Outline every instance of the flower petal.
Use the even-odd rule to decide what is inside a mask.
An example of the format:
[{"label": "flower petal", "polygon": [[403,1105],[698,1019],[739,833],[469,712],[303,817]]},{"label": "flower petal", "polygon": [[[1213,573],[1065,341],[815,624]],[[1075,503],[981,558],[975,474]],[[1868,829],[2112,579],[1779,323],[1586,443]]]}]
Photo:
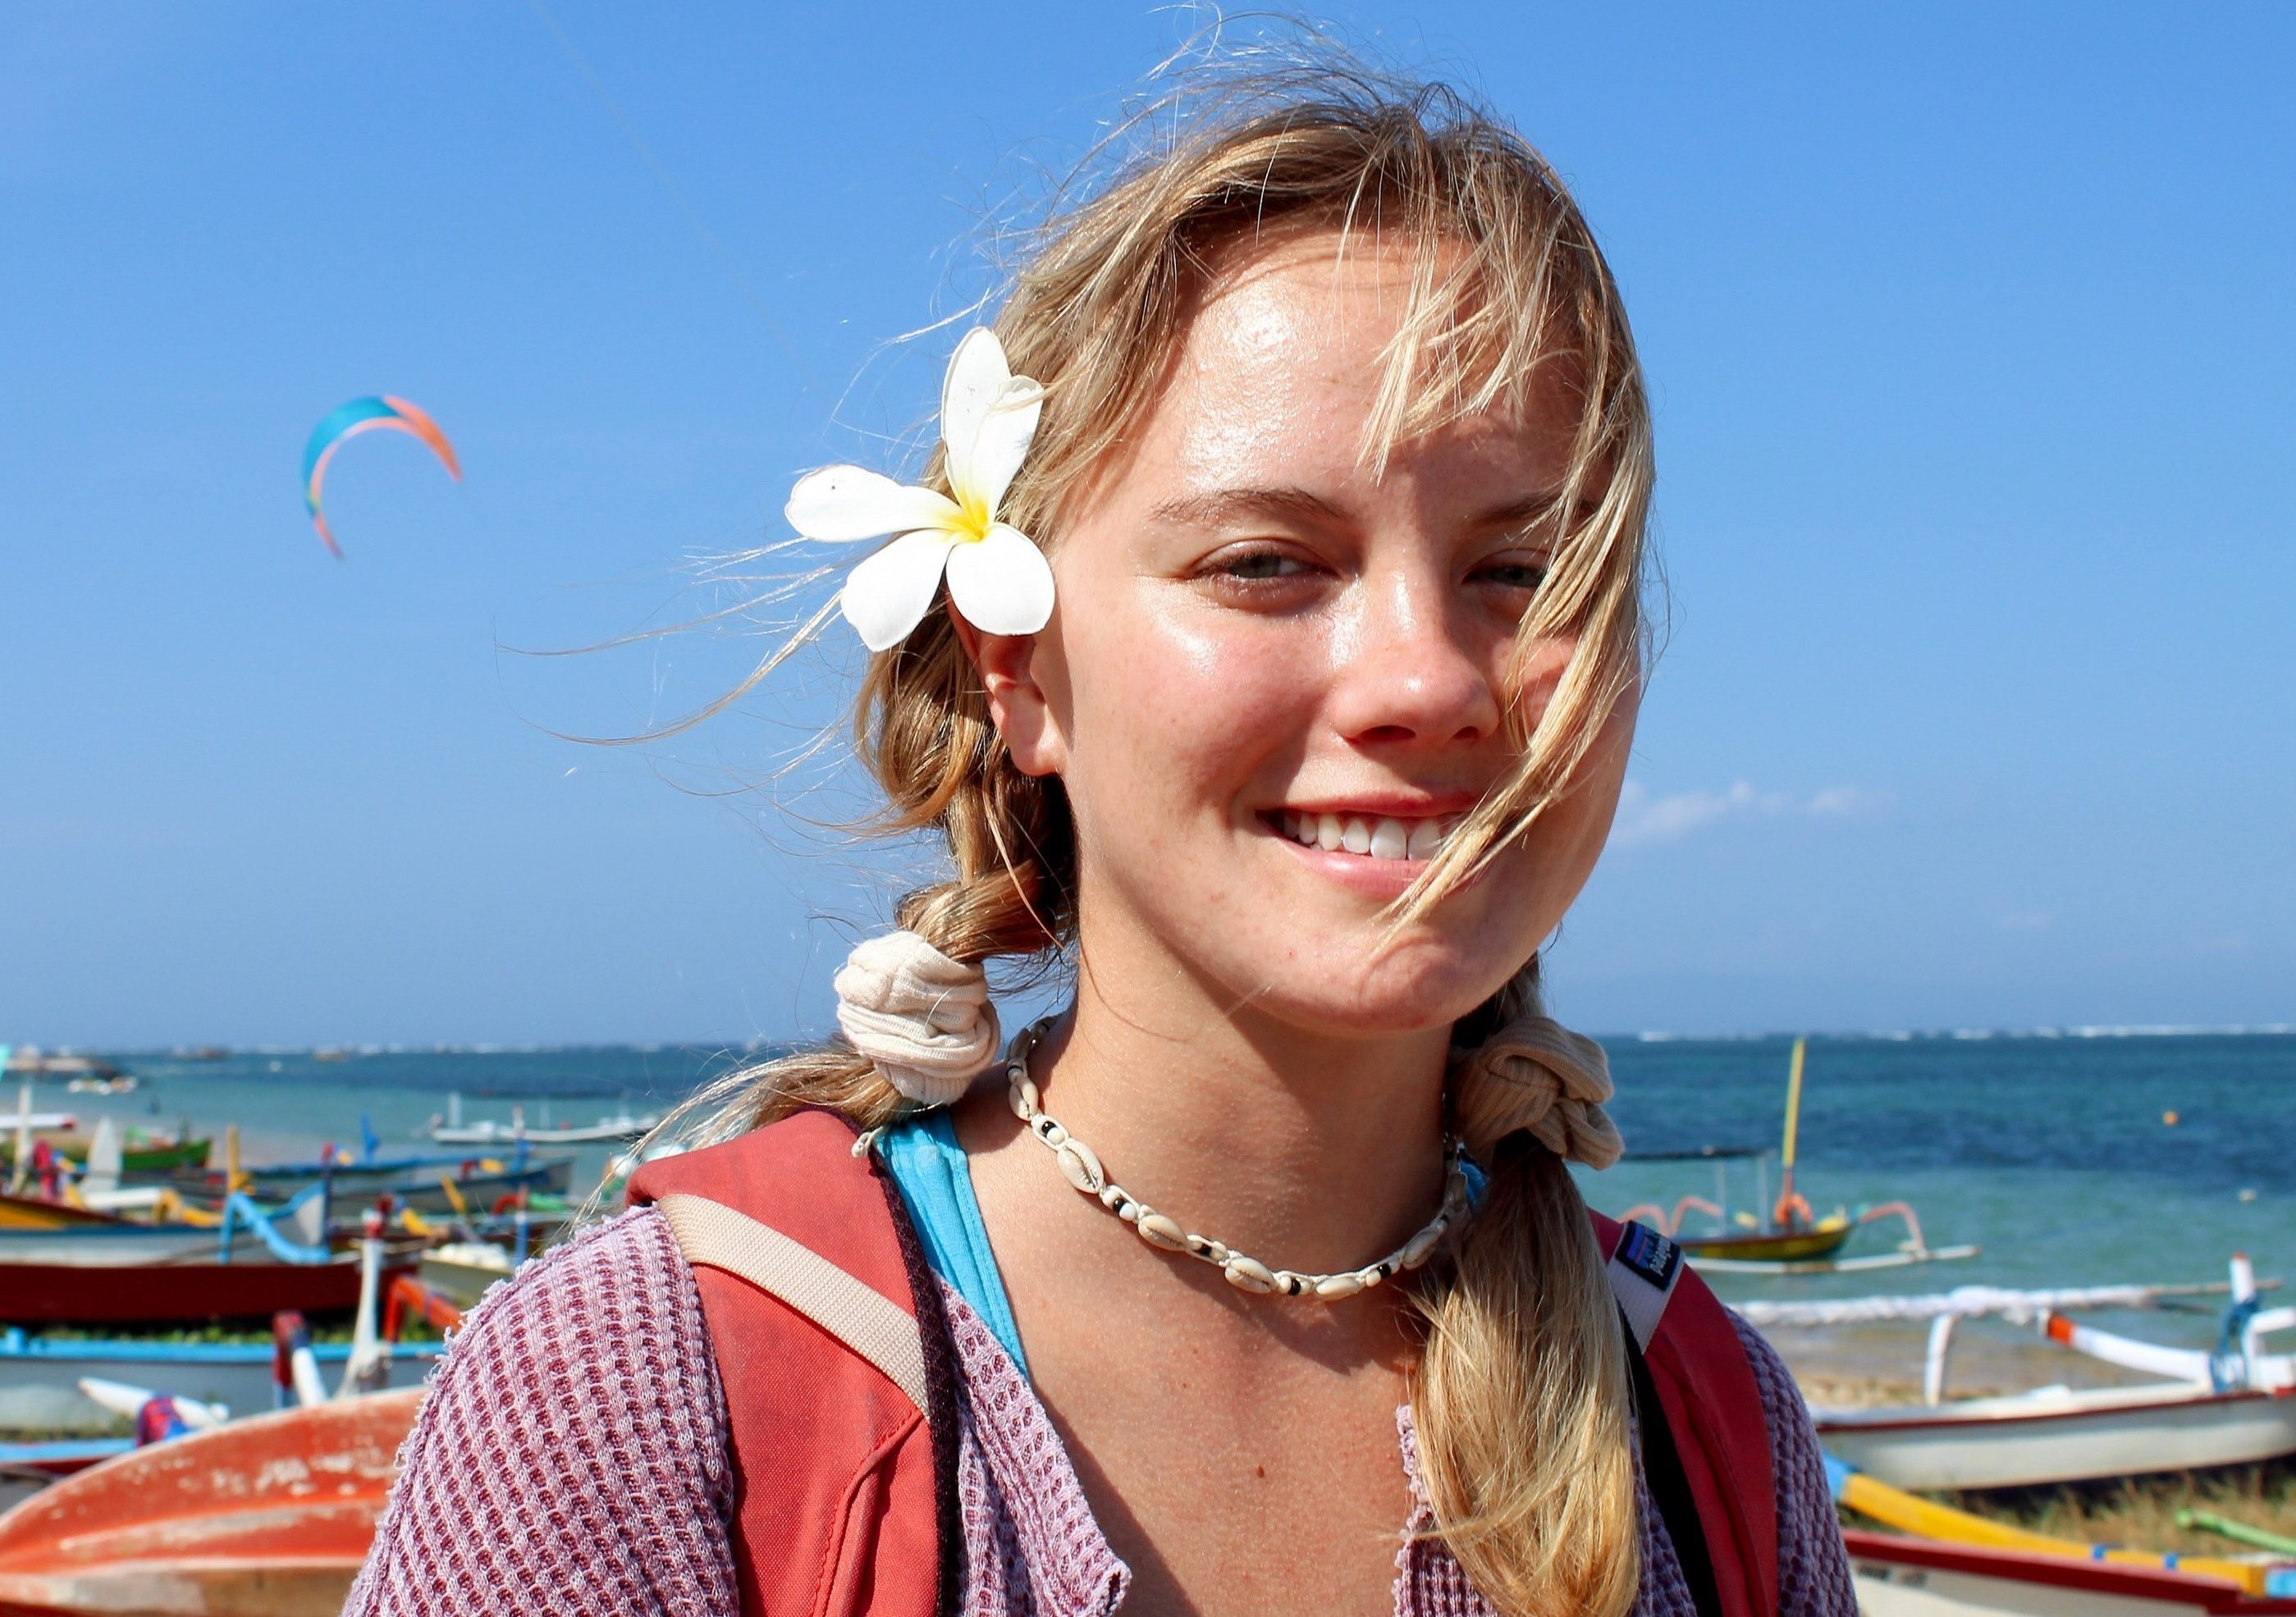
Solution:
[{"label": "flower petal", "polygon": [[969,486],[972,452],[983,422],[1012,377],[1000,341],[990,328],[978,327],[967,333],[953,354],[945,377],[940,415],[941,437],[947,451],[949,480],[961,497]]},{"label": "flower petal", "polygon": [[840,609],[871,651],[882,651],[900,642],[918,625],[932,603],[953,540],[938,528],[907,533],[857,564],[849,576],[840,596]]},{"label": "flower petal", "polygon": [[898,483],[890,478],[851,465],[835,465],[808,474],[795,484],[783,514],[791,527],[808,539],[830,542],[859,541],[888,534],[947,526],[958,514],[955,505],[938,491]]},{"label": "flower petal", "polygon": [[984,419],[969,455],[970,493],[979,499],[992,519],[1026,455],[1041,414],[1043,389],[1032,378],[1011,378]]},{"label": "flower petal", "polygon": [[1006,525],[996,524],[983,541],[956,543],[951,550],[947,566],[950,595],[966,620],[985,633],[1009,635],[1032,634],[1043,629],[1049,619],[1054,600],[1054,579],[1044,553],[1021,532]]}]

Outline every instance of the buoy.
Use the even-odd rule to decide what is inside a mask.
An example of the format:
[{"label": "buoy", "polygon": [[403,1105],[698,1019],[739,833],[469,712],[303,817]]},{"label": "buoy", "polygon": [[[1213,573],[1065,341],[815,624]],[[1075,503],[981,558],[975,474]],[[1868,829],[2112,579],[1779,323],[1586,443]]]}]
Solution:
[{"label": "buoy", "polygon": [[2169,1110],[2163,1112],[2161,1120],[2165,1127],[2174,1127],[2177,1125],[2179,1119],[2177,1112],[2174,1110]]}]

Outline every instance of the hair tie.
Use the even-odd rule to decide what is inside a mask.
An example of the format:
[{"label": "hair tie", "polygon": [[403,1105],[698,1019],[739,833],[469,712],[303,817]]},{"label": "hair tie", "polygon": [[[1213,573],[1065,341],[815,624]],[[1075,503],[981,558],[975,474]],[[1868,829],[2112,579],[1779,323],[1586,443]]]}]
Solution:
[{"label": "hair tie", "polygon": [[981,967],[954,961],[918,933],[903,930],[865,941],[855,948],[834,980],[840,1025],[856,1050],[869,1059],[901,1095],[931,1107],[949,1105],[964,1094],[972,1080],[995,1063],[1001,1043],[998,1021]]},{"label": "hair tie", "polygon": [[1456,1131],[1475,1156],[1486,1164],[1495,1145],[1509,1134],[1526,1130],[1557,1156],[1601,1170],[1616,1163],[1624,1149],[1621,1137],[1602,1104],[1614,1093],[1604,1050],[1596,1041],[1566,1029],[1550,1018],[1537,1015],[1517,1017],[1461,1058],[1452,1083]]}]

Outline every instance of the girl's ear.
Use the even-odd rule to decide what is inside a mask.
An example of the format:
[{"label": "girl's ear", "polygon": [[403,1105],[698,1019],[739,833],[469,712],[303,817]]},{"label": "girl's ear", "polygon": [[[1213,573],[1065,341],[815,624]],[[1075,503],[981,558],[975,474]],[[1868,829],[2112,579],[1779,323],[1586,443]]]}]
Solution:
[{"label": "girl's ear", "polygon": [[1025,775],[1039,777],[1061,774],[1066,764],[1065,741],[1032,668],[1039,644],[1036,635],[1002,635],[985,633],[970,624],[951,602],[947,608],[963,649],[980,674],[992,718],[1016,767]]}]

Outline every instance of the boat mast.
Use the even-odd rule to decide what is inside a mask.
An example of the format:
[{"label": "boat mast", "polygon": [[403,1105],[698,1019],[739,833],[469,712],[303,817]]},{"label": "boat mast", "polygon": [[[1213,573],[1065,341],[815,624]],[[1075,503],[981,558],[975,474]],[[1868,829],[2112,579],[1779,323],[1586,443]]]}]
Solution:
[{"label": "boat mast", "polygon": [[1805,1062],[1806,1038],[1798,1036],[1793,1043],[1790,1066],[1789,1087],[1783,1145],[1780,1195],[1773,1217],[1778,1226],[1790,1229],[1799,1224],[1792,1213],[1795,1197],[1793,1187],[1799,1113]]}]

